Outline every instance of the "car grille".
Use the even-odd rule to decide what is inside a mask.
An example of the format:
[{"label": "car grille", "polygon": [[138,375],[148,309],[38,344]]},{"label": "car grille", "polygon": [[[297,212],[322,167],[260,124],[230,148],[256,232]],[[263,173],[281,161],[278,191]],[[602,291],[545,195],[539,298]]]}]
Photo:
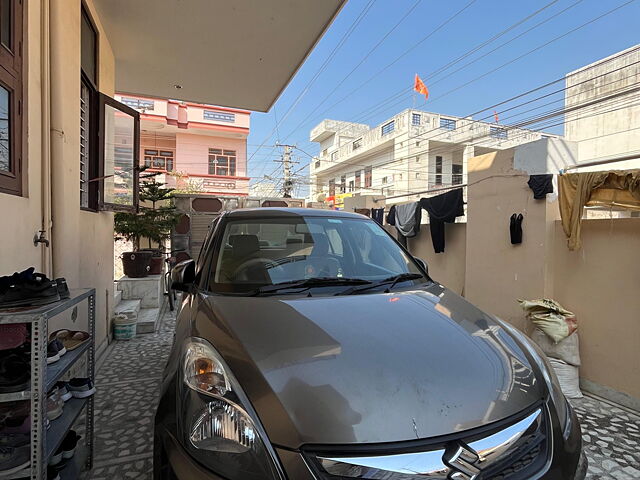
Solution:
[{"label": "car grille", "polygon": [[356,478],[374,480],[529,480],[536,477],[547,468],[547,461],[549,457],[550,443],[547,438],[551,431],[548,408],[544,404],[509,423],[464,433],[458,438],[447,437],[445,441],[437,443],[420,441],[371,447],[365,445],[361,446],[329,447],[311,446],[303,448],[303,455],[319,480],[351,480]]}]

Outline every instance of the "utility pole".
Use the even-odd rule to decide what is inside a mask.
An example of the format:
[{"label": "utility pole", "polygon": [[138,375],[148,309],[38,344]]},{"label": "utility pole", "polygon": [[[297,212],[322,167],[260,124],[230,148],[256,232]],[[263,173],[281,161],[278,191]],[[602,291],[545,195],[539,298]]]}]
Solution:
[{"label": "utility pole", "polygon": [[283,185],[282,190],[284,198],[291,198],[293,189],[294,183],[292,176],[291,167],[293,163],[298,163],[291,160],[291,149],[296,147],[292,145],[280,144],[275,145],[283,148],[282,160],[278,161],[282,163],[283,175]]}]

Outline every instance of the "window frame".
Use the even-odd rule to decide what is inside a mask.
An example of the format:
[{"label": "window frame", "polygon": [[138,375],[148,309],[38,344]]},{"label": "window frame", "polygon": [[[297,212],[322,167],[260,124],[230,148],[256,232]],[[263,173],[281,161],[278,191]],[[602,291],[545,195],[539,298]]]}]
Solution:
[{"label": "window frame", "polygon": [[381,126],[381,136],[385,136],[390,134],[394,132],[395,128],[395,119]]},{"label": "window frame", "polygon": [[357,170],[354,175],[355,179],[355,189],[360,189],[362,185],[362,181],[361,179],[362,175],[362,171],[361,170]]},{"label": "window frame", "polygon": [[463,164],[458,164],[454,163],[453,165],[452,163],[452,185],[461,185],[463,182]]},{"label": "window frame", "polygon": [[[99,139],[100,135],[99,118],[98,116],[100,112],[99,103],[99,93],[90,78],[81,69],[81,96],[83,86],[87,88],[89,95],[88,119],[89,125],[87,136],[88,137],[89,147],[87,153],[87,172],[86,170],[88,194],[87,205],[82,205],[82,197],[80,197],[80,208],[87,211],[96,212],[100,210],[100,201],[99,197],[100,191],[100,178],[102,174],[100,166],[100,143]],[[80,174],[82,173],[80,168]]]},{"label": "window frame", "polygon": [[[207,157],[207,171],[209,175],[228,177],[237,177],[237,165],[238,167],[237,158],[238,160],[237,150],[227,150],[223,148],[209,147]],[[215,161],[217,162],[218,157],[226,157],[227,161],[226,167],[219,167],[222,168],[226,168],[227,174],[218,173],[218,167],[217,163],[212,164],[212,156],[215,157]],[[221,154],[213,153],[216,150],[220,150]],[[224,152],[233,152],[233,155],[227,154]],[[231,166],[232,160],[233,157],[233,170]],[[213,174],[212,171],[212,165],[213,167]]]},{"label": "window frame", "polygon": [[[99,107],[98,112],[99,117],[98,130],[99,141],[98,144],[99,152],[98,161],[99,175],[97,179],[92,179],[89,181],[99,180],[99,210],[104,211],[118,211],[133,212],[138,211],[139,205],[139,184],[140,162],[140,113],[136,110],[124,104],[105,94],[98,92]],[[133,117],[134,121],[133,169],[133,201],[132,205],[124,205],[106,202],[104,198],[105,192],[105,179],[114,175],[105,175],[105,118],[106,106],[110,106],[115,109]]]},{"label": "window frame", "polygon": [[364,172],[364,188],[371,188],[372,186],[372,167],[365,167]]},{"label": "window frame", "polygon": [[11,49],[0,42],[0,85],[7,90],[9,97],[8,127],[9,131],[9,170],[0,170],[0,193],[23,196],[26,189],[26,160],[27,142],[23,133],[26,129],[26,119],[24,77],[23,44],[25,40],[25,28],[24,5],[23,0],[16,0],[11,3],[10,33]]},{"label": "window frame", "polygon": [[414,126],[420,126],[422,117],[420,113],[412,113],[411,120],[411,125]]},{"label": "window frame", "polygon": [[495,139],[502,140],[508,140],[508,131],[506,128],[502,127],[494,126],[490,126],[490,136]]},{"label": "window frame", "polygon": [[443,166],[444,162],[442,156],[436,156],[435,159],[435,176],[434,181],[436,186],[440,186],[443,185]]},{"label": "window frame", "polygon": [[[175,148],[152,148],[142,145],[141,148],[142,152],[141,157],[141,166],[151,171],[164,172],[171,172],[175,171]],[[160,159],[164,160],[164,167],[159,167],[155,166],[155,160]],[[167,160],[171,159],[171,169],[167,168]],[[147,166],[147,157],[151,157],[151,164]],[[171,153],[171,155],[162,155],[162,153]],[[156,154],[148,153],[155,150]]]},{"label": "window frame", "polygon": [[442,118],[441,116],[439,126],[440,128],[445,130],[450,131],[456,130],[457,126],[457,121],[454,119],[446,118]]}]

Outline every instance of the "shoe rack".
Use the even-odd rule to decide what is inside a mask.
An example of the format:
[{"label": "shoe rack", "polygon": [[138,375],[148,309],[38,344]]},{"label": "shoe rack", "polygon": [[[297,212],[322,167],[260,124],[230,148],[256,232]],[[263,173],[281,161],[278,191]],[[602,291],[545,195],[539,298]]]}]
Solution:
[{"label": "shoe rack", "polygon": [[[31,381],[29,390],[11,393],[0,393],[0,403],[24,400],[30,400],[31,416],[31,466],[9,476],[0,476],[2,480],[21,478],[29,478],[33,480],[46,480],[48,462],[80,415],[85,412],[85,431],[74,456],[60,473],[61,479],[77,479],[82,471],[91,469],[93,457],[94,409],[94,395],[87,398],[73,398],[66,402],[62,416],[50,422],[49,429],[46,425],[46,414],[47,393],[77,361],[86,356],[86,375],[94,382],[95,366],[95,289],[72,289],[70,298],[39,307],[24,307],[0,310],[0,324],[15,323],[27,323],[31,325]],[[55,363],[47,365],[48,324],[50,319],[67,311],[86,300],[89,340],[73,350],[69,351]]]}]

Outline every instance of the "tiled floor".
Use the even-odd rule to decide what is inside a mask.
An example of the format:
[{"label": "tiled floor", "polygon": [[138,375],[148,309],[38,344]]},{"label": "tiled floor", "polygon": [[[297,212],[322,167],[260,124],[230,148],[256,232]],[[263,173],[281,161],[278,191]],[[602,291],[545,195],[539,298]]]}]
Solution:
[{"label": "tiled floor", "polygon": [[[98,390],[96,397],[95,438],[95,454],[94,467],[88,478],[94,480],[112,480],[129,479],[150,480],[152,476],[153,420],[160,378],[172,343],[175,319],[171,312],[166,312],[156,333],[141,335],[130,341],[115,342],[98,372],[96,383]],[[590,397],[572,402],[582,421],[586,452],[590,462],[588,480],[640,480],[640,416]]]}]

